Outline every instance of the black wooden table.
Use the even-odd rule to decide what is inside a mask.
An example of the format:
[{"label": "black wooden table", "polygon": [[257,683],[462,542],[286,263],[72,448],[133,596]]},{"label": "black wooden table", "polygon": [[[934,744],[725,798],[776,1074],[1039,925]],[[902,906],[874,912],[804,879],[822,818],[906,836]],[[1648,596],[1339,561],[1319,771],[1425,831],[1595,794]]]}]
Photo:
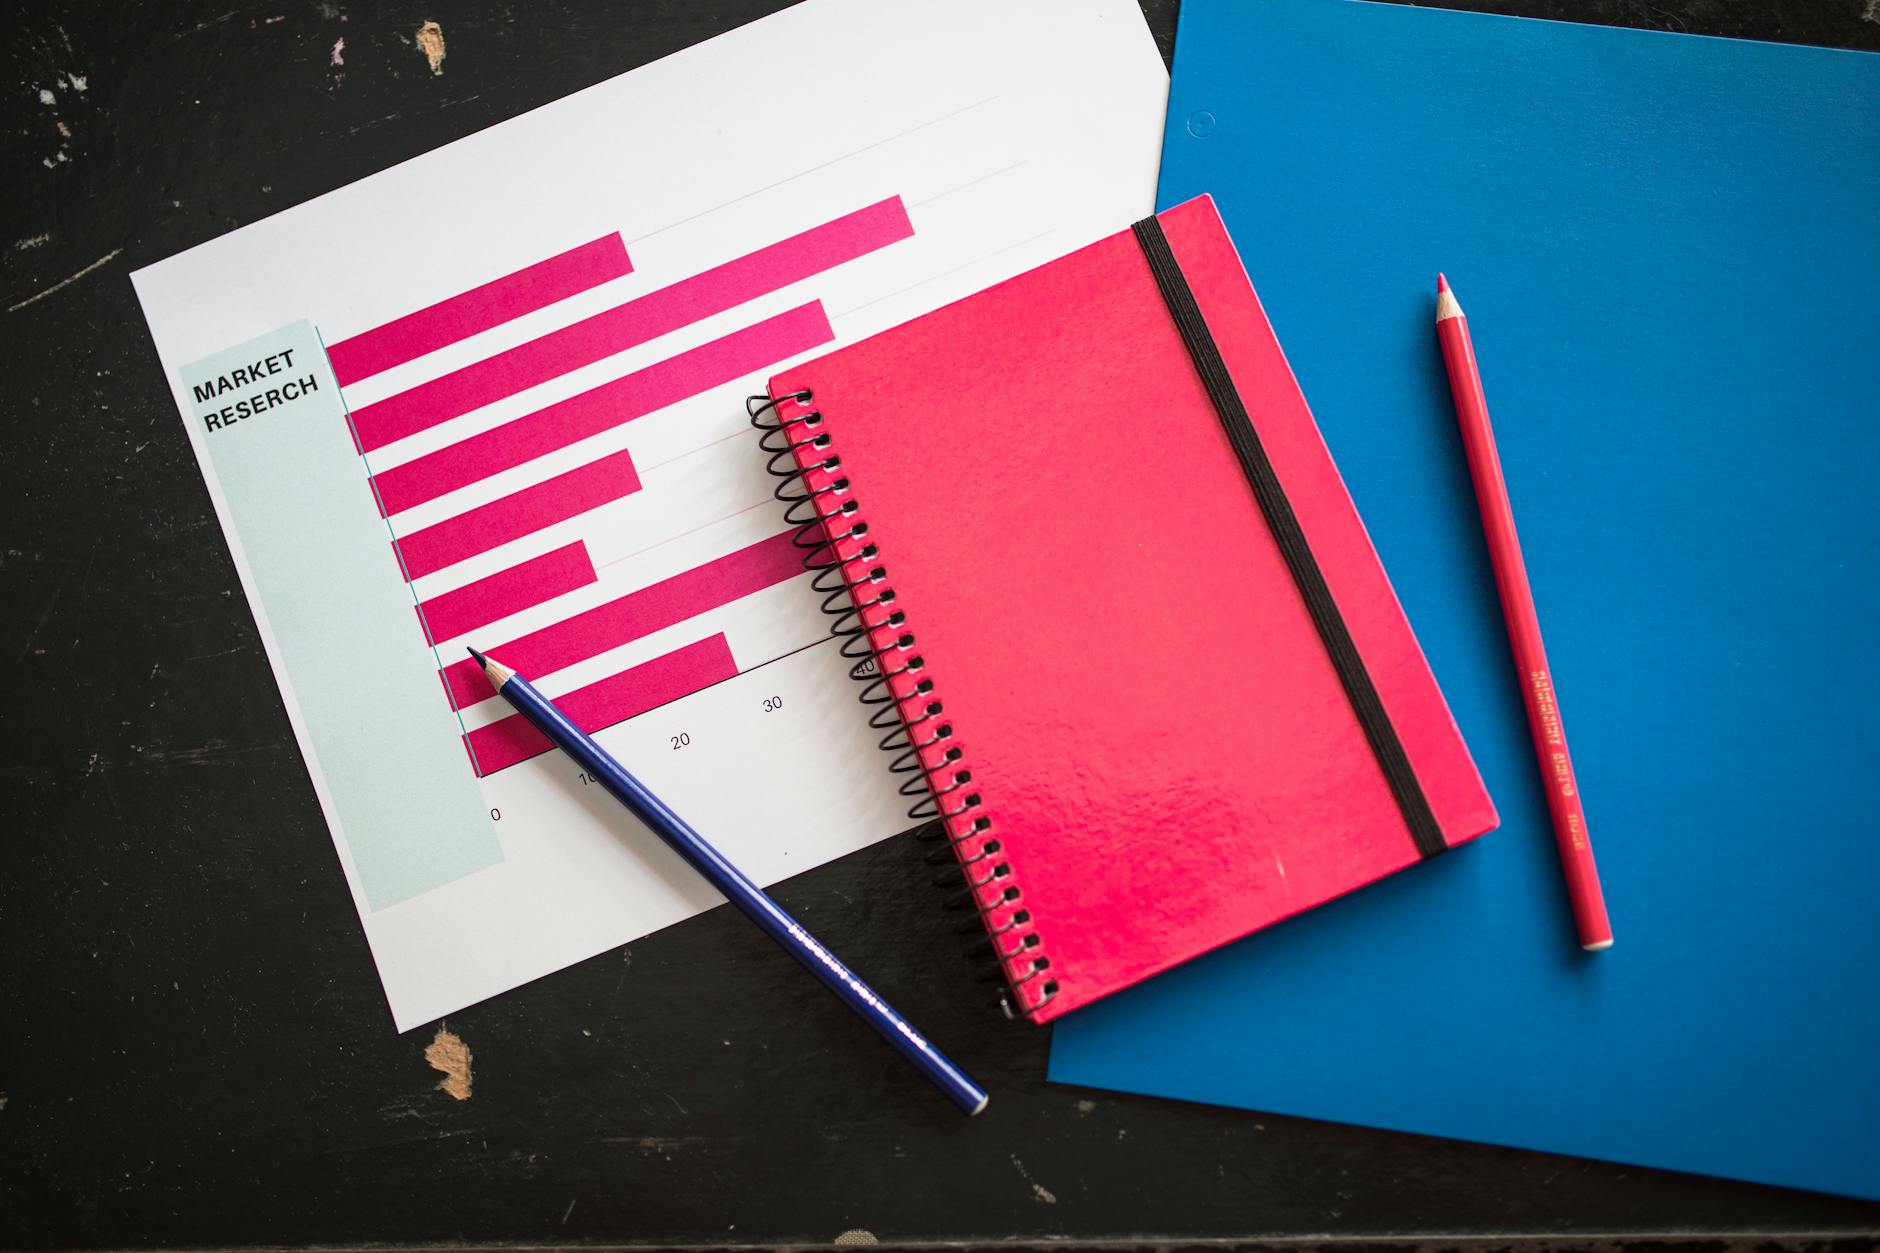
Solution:
[{"label": "black wooden table", "polygon": [[[785,905],[861,968],[997,1094],[984,1118],[963,1121],[740,918],[722,909],[455,1016],[449,1024],[475,1055],[472,1097],[452,1100],[423,1056],[434,1030],[396,1034],[246,605],[126,277],[133,269],[761,15],[767,1],[443,0],[422,6],[298,0],[120,5],[64,0],[8,16],[6,34],[0,512],[0,1245],[30,1247],[490,1243],[709,1244],[1100,1239],[1154,1242],[1379,1236],[1427,1246],[1441,1233],[1588,1243],[1597,1233],[1737,1232],[1866,1248],[1880,1227],[1880,1206],[1664,1173],[1045,1085],[1046,1032],[998,1019],[929,896],[928,869],[900,838],[783,885]],[[1876,0],[1516,0],[1484,6],[1516,13],[1880,50]],[[435,20],[448,51],[434,76],[413,35]],[[1165,53],[1173,43],[1173,0],[1145,3]]]}]

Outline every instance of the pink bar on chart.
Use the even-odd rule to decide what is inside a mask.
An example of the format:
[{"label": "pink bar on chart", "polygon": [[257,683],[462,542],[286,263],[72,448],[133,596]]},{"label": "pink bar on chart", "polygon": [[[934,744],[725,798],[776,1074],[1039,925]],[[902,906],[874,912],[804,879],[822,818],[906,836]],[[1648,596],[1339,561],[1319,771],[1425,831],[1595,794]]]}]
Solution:
[{"label": "pink bar on chart", "polygon": [[[787,531],[503,644],[493,644],[484,649],[527,676],[544,675],[803,574],[802,551],[792,543],[794,531]],[[467,658],[446,667],[442,674],[454,705],[462,710],[495,694],[479,666]]]},{"label": "pink bar on chart", "polygon": [[[554,699],[558,707],[583,730],[591,734],[732,677],[739,673],[723,634],[717,634]],[[464,739],[479,775],[484,776],[552,749],[549,741],[520,714],[513,714],[469,733]]]},{"label": "pink bar on chart", "polygon": [[328,346],[328,356],[337,381],[343,387],[633,271],[621,238],[616,232]]},{"label": "pink bar on chart", "polygon": [[597,581],[597,577],[583,541],[577,541],[451,591],[430,598],[415,607],[427,638],[433,645]]},{"label": "pink bar on chart", "polygon": [[373,479],[382,512],[392,514],[744,376],[830,341],[834,337],[820,302],[812,302],[747,327],[546,408],[376,474]]},{"label": "pink bar on chart", "polygon": [[911,236],[914,231],[898,195],[778,242],[541,337],[351,412],[363,454],[525,389],[789,285]]},{"label": "pink bar on chart", "polygon": [[628,453],[624,450],[459,514],[393,542],[407,579],[413,580],[495,547],[639,491],[641,483]]}]

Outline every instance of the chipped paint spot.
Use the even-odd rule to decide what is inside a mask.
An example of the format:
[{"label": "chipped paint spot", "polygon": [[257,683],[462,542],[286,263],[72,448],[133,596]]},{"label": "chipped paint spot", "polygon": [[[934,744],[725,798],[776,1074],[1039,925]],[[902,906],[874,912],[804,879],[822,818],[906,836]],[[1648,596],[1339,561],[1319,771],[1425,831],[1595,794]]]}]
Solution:
[{"label": "chipped paint spot", "polygon": [[1020,1175],[1030,1188],[1033,1199],[1039,1203],[1050,1204],[1056,1204],[1058,1199],[1055,1194],[1032,1179],[1020,1159],[1015,1155],[1011,1155],[1010,1159]]},{"label": "chipped paint spot", "polygon": [[1095,1101],[1087,1099],[1081,1099],[1076,1102],[1076,1108],[1080,1114],[1087,1115],[1095,1111],[1099,1107]]},{"label": "chipped paint spot", "polygon": [[344,65],[343,54],[346,41],[342,35],[333,45],[330,52],[329,64],[336,67]]},{"label": "chipped paint spot", "polygon": [[50,233],[41,233],[41,234],[16,241],[13,245],[14,250],[25,250],[41,246],[50,241]]},{"label": "chipped paint spot", "polygon": [[414,36],[415,45],[424,53],[431,71],[434,75],[441,75],[442,71],[441,67],[446,55],[446,46],[441,26],[435,20],[424,22]]},{"label": "chipped paint spot", "polygon": [[470,1099],[472,1083],[470,1050],[461,1038],[441,1024],[435,1037],[425,1050],[424,1057],[428,1065],[446,1075],[436,1086],[457,1101]]},{"label": "chipped paint spot", "polygon": [[38,92],[40,101],[43,105],[50,106],[55,106],[57,102],[57,97],[53,91],[49,89],[43,88]]},{"label": "chipped paint spot", "polygon": [[15,312],[49,296],[100,268],[115,258],[122,252],[122,248],[114,250],[63,280],[45,289],[8,306],[7,313]]},{"label": "chipped paint spot", "polygon": [[88,76],[73,73],[69,75],[69,83],[74,91],[82,93],[88,90]]},{"label": "chipped paint spot", "polygon": [[62,120],[56,123],[59,132],[62,137],[68,139],[72,138],[72,132],[68,124]]},{"label": "chipped paint spot", "polygon": [[1860,16],[1866,21],[1880,24],[1880,0],[1869,0]]},{"label": "chipped paint spot", "polygon": [[835,1247],[850,1247],[873,1246],[880,1244],[878,1237],[873,1233],[865,1229],[856,1228],[843,1231],[832,1242]]}]

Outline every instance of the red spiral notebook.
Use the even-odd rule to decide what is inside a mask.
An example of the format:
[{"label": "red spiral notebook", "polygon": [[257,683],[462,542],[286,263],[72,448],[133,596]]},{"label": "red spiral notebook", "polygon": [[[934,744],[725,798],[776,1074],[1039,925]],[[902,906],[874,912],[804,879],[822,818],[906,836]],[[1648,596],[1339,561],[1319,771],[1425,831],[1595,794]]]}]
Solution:
[{"label": "red spiral notebook", "polygon": [[1204,197],[913,321],[779,374],[755,414],[825,604],[920,818],[937,814],[1018,1007],[1040,1023],[1477,836],[1496,824],[1494,809],[1212,202]]}]

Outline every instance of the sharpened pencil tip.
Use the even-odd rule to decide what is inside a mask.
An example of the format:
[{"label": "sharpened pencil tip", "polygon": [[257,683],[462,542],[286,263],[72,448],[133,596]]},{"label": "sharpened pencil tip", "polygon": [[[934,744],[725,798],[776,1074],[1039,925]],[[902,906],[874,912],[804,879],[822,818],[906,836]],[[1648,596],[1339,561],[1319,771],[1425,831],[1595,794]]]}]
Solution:
[{"label": "sharpened pencil tip", "polygon": [[1443,321],[1462,317],[1462,311],[1453,290],[1449,287],[1445,276],[1439,272],[1436,308],[1436,319],[1439,324]]},{"label": "sharpened pencil tip", "polygon": [[479,666],[493,687],[501,690],[508,681],[516,675],[515,670],[499,661],[487,657],[472,646],[466,650]]}]

